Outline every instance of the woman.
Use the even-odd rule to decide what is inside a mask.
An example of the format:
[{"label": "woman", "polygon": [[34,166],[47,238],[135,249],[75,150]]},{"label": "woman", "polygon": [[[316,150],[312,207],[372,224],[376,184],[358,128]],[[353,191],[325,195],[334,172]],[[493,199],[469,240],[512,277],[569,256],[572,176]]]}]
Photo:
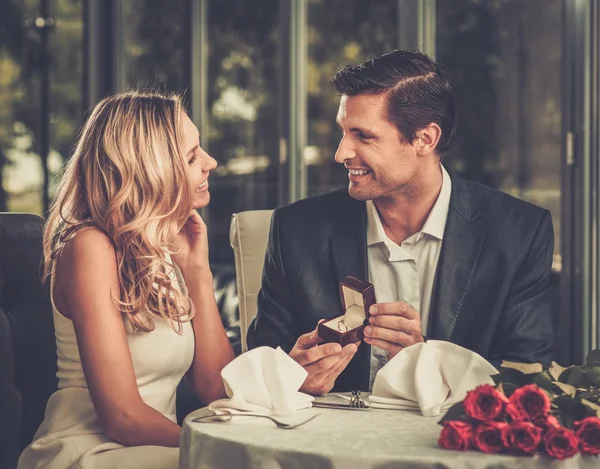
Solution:
[{"label": "woman", "polygon": [[83,129],[60,186],[43,235],[46,273],[51,279],[51,293],[58,354],[58,389],[48,401],[45,418],[32,443],[21,455],[18,468],[177,468],[180,428],[176,422],[175,395],[178,384],[184,375],[202,401],[208,403],[225,395],[220,371],[234,356],[216,306],[208,257],[207,228],[196,210],[209,204],[208,177],[217,164],[200,146],[198,131],[183,109],[179,99],[152,93],[129,92],[110,96],[97,105]]}]

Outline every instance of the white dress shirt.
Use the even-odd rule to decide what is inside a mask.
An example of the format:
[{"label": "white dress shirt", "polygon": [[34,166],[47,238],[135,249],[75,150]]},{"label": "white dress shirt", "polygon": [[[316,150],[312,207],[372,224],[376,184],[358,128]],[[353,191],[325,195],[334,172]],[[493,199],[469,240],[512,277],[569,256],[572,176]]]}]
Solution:
[{"label": "white dress shirt", "polygon": [[[440,193],[422,229],[398,245],[388,238],[384,230],[375,205],[372,200],[366,201],[367,223],[368,268],[369,281],[373,284],[377,303],[402,301],[407,303],[421,314],[422,334],[426,335],[429,319],[431,301],[449,206],[451,193],[451,179],[444,167],[440,165],[443,177]],[[372,345],[371,350],[370,385],[371,390],[377,372],[387,361],[387,353],[381,349]]]}]

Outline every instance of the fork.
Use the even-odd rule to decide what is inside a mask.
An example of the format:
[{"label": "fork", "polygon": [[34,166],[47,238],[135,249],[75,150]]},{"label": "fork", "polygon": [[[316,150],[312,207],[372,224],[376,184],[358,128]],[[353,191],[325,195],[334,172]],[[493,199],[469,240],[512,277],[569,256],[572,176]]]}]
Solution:
[{"label": "fork", "polygon": [[218,422],[229,421],[236,416],[265,418],[271,420],[278,428],[285,429],[293,429],[305,424],[321,414],[316,413],[305,420],[295,423],[288,423],[271,416],[266,415],[245,413],[241,414],[229,414],[214,414],[195,418],[190,421],[200,423],[214,423]]},{"label": "fork", "polygon": [[356,390],[358,391],[353,391],[351,392],[350,401],[350,407],[357,408],[365,408],[366,406],[365,402],[361,394],[361,390]]}]

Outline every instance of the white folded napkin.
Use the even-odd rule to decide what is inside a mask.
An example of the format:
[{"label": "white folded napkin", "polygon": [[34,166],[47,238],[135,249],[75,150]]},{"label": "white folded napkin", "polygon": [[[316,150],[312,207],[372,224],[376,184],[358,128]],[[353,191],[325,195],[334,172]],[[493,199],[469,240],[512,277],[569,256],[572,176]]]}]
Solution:
[{"label": "white folded napkin", "polygon": [[463,400],[467,392],[480,385],[493,383],[491,375],[499,373],[494,367],[478,354],[449,342],[431,340],[405,348],[380,369],[375,378],[372,394],[369,399],[373,407],[393,409],[420,410],[424,416],[437,416],[454,404]]},{"label": "white folded napkin", "polygon": [[306,370],[284,352],[281,348],[260,347],[242,354],[236,358],[224,368],[221,373],[228,399],[222,399],[215,401],[209,405],[209,409],[217,412],[222,411],[232,413],[245,412],[260,413],[266,415],[278,414],[283,415],[292,413],[298,410],[311,407],[314,397],[298,391],[306,378],[307,374]]}]

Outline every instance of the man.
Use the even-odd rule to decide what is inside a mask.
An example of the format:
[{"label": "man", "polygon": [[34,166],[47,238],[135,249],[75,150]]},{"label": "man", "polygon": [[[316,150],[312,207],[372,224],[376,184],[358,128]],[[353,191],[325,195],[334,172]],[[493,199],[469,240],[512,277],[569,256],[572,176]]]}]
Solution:
[{"label": "man", "polygon": [[[272,219],[257,314],[247,333],[250,346],[280,346],[309,372],[302,390],[313,394],[371,388],[377,370],[402,349],[428,338],[453,342],[474,351],[496,364],[503,359],[547,364],[554,358],[555,340],[550,301],[550,276],[554,242],[550,212],[479,184],[448,174],[441,161],[453,142],[455,131],[455,105],[452,90],[442,70],[428,57],[416,51],[393,51],[373,60],[340,70],[331,82],[341,96],[337,120],[343,135],[334,159],[348,170],[349,188],[306,199],[275,210]],[[315,328],[320,320],[342,315],[339,282],[349,274],[374,283],[377,304],[371,308],[370,325],[365,328],[364,344],[321,344]]]}]

